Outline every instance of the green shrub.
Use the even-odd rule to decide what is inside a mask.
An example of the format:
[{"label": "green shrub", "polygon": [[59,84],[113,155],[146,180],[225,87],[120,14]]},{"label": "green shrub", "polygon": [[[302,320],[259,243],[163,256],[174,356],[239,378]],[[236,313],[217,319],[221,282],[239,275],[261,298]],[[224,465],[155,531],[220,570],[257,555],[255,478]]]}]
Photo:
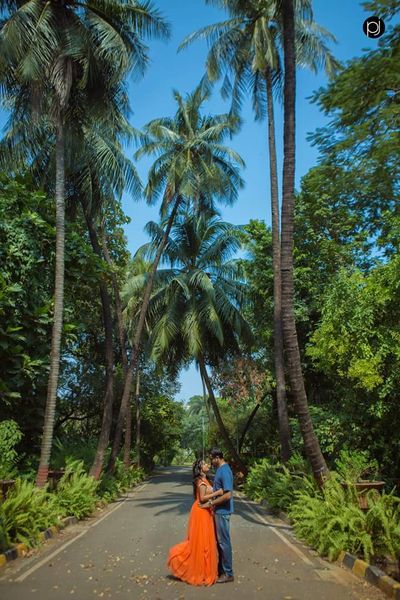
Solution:
[{"label": "green shrub", "polygon": [[82,461],[75,460],[67,462],[65,473],[59,482],[55,494],[57,503],[63,516],[73,515],[79,519],[91,514],[95,509],[98,498],[97,494],[98,482],[92,477],[86,473]]},{"label": "green shrub", "polygon": [[400,556],[400,499],[390,494],[380,495],[375,489],[368,492],[369,511],[364,512],[359,508],[357,493],[354,486],[343,487],[342,482],[343,474],[332,472],[322,490],[305,489],[296,493],[296,499],[290,508],[289,515],[297,535],[311,545],[321,554],[334,561],[342,550],[361,556],[368,561],[371,556],[382,557],[389,555],[398,560]]},{"label": "green shrub", "polygon": [[360,480],[364,477],[375,478],[378,476],[379,466],[376,459],[370,459],[368,451],[357,451],[342,449],[340,452],[338,457],[335,462],[335,470],[341,477],[343,481],[354,483]]},{"label": "green shrub", "polygon": [[16,466],[18,455],[14,447],[21,441],[23,435],[17,423],[12,420],[5,420],[0,423],[0,479],[11,479],[15,477],[17,473]]},{"label": "green shrub", "polygon": [[32,483],[18,478],[14,487],[8,494],[1,506],[1,510],[3,519],[3,527],[6,538],[13,543],[21,542],[31,545],[39,541],[39,534],[50,526],[59,522],[59,512],[57,504],[52,494],[49,494],[46,488],[38,488]]},{"label": "green shrub", "polygon": [[374,555],[384,557],[388,555],[395,558],[396,560],[400,560],[400,498],[393,495],[393,493],[379,495],[376,490],[371,490],[368,494],[368,500],[370,507],[366,515],[366,526],[373,540],[374,546]]},{"label": "green shrub", "polygon": [[274,463],[270,460],[265,458],[255,464],[251,467],[244,486],[244,490],[247,495],[256,501],[265,499],[274,511],[287,510],[295,497],[295,492],[302,489],[308,485],[314,485],[312,478],[308,475],[306,466],[301,456],[296,454],[292,458],[286,466],[279,463]]},{"label": "green shrub", "polygon": [[[88,471],[93,463],[96,452],[98,440],[96,438],[84,439],[80,436],[75,435],[67,438],[57,438],[53,441],[51,464],[53,469],[60,469],[64,468],[66,464],[72,461],[82,461],[84,465],[85,470]],[[105,456],[104,461],[107,461],[109,449]]]},{"label": "green shrub", "polygon": [[366,528],[365,514],[360,510],[355,492],[352,488],[345,489],[341,484],[339,476],[335,473],[331,473],[329,480],[325,484],[323,490],[315,490],[305,489],[296,493],[296,499],[290,508],[289,515],[297,535],[311,545],[323,556],[327,556],[329,560],[335,560],[343,549],[356,554],[361,552],[367,559],[373,553],[373,546],[371,537]]},{"label": "green shrub", "polygon": [[121,460],[117,458],[114,473],[112,474],[104,473],[101,478],[99,488],[99,494],[104,502],[110,502],[114,500],[128,489],[135,485],[144,479],[145,473],[143,469],[138,468],[133,465],[127,470]]}]

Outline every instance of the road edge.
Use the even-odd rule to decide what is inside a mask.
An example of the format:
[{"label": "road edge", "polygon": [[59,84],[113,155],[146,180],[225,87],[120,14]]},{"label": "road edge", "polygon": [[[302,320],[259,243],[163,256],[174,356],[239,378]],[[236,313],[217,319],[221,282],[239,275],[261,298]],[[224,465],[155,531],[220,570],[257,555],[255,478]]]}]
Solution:
[{"label": "road edge", "polygon": [[339,556],[337,562],[357,576],[365,580],[369,583],[377,587],[389,597],[396,600],[400,600],[400,583],[384,573],[382,570],[354,556],[347,552],[342,551]]},{"label": "road edge", "polygon": [[[390,598],[394,600],[400,600],[400,583],[389,576],[383,571],[377,567],[372,565],[343,550],[335,562],[350,571],[359,578],[363,579],[372,585],[378,588]],[[279,511],[276,515],[278,518],[290,525],[290,521],[286,513]],[[258,505],[270,510],[271,508],[266,500],[263,499],[257,503]],[[237,495],[247,498],[243,491],[235,490]]]},{"label": "road edge", "polygon": [[[20,543],[0,554],[0,571],[10,562],[24,556],[28,553],[29,549],[28,544]],[[54,537],[62,530],[71,525],[81,521],[75,516],[67,516],[61,520],[60,524],[51,526],[39,534],[40,543],[43,543],[47,540]],[[125,491],[124,494],[133,491],[154,475],[150,473],[143,479],[132,487]],[[111,504],[111,502],[104,505],[101,509],[104,509]],[[121,495],[112,502],[116,502],[122,498]]]}]

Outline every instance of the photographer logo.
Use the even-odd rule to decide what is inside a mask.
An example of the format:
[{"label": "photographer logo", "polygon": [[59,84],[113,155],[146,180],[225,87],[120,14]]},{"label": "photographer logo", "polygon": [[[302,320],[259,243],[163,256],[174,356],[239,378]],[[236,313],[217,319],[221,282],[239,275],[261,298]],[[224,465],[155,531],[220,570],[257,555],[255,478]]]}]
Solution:
[{"label": "photographer logo", "polygon": [[384,21],[380,18],[375,16],[371,16],[364,21],[363,26],[363,30],[366,36],[370,38],[379,38],[384,34],[385,30],[385,25]]}]

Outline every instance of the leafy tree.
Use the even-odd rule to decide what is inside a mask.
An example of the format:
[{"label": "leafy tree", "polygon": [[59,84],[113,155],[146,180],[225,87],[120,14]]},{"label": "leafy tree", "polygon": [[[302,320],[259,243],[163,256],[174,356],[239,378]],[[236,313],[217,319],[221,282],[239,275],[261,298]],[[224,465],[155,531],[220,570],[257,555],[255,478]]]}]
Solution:
[{"label": "leafy tree", "polygon": [[341,410],[347,422],[344,427],[356,448],[368,449],[384,468],[389,478],[394,478],[398,472],[396,457],[400,452],[397,433],[398,423],[396,406],[398,402],[400,341],[398,322],[399,290],[398,286],[400,263],[397,256],[390,261],[374,268],[367,276],[358,271],[342,270],[335,279],[325,297],[320,324],[311,337],[307,352],[317,368],[336,382],[336,394],[331,392],[330,399],[333,405],[338,395],[341,400]]},{"label": "leafy tree", "polygon": [[214,373],[214,381],[222,396],[234,408],[237,419],[239,407],[246,409],[249,404],[251,407],[251,411],[241,430],[240,438],[237,424],[236,428],[237,450],[240,454],[247,433],[258,411],[261,406],[270,385],[264,369],[254,360],[247,358],[240,357],[218,368]]},{"label": "leafy tree", "polygon": [[[340,190],[340,197],[350,208],[353,214],[358,216],[358,226],[368,236],[372,251],[385,256],[395,253],[398,247],[399,191],[400,161],[398,147],[399,116],[398,91],[400,83],[398,46],[400,38],[400,30],[398,26],[381,37],[378,48],[348,62],[332,80],[327,87],[316,92],[313,99],[325,114],[329,122],[327,126],[320,128],[310,136],[311,141],[319,147],[323,164],[344,179]],[[356,90],[362,90],[361,102],[356,100]]]},{"label": "leafy tree", "polygon": [[53,264],[54,258],[53,250],[54,228],[49,217],[49,203],[44,194],[35,190],[27,176],[14,179],[1,175],[0,182],[0,260],[2,267],[0,278],[0,396],[2,415],[12,417],[16,407],[20,406],[20,400],[31,399],[31,407],[25,406],[25,411],[18,411],[21,417],[23,412],[28,412],[32,421],[36,421],[32,413],[38,397],[43,393],[48,363],[48,349],[47,340],[51,330],[51,311],[50,302],[51,274],[45,266]]}]

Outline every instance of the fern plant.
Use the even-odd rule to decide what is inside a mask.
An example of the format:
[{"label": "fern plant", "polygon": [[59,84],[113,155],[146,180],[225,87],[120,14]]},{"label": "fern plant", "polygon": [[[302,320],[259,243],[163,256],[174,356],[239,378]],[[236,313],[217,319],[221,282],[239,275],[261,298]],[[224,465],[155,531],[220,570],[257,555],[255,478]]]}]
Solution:
[{"label": "fern plant", "polygon": [[98,483],[94,478],[87,474],[83,465],[83,461],[71,460],[67,462],[65,473],[58,484],[55,496],[61,513],[65,516],[73,515],[79,519],[83,517],[87,516],[93,512],[98,501],[98,497],[97,493]]},{"label": "fern plant", "polygon": [[392,494],[385,494],[381,495],[375,490],[368,491],[368,511],[364,512],[359,509],[357,495],[354,486],[343,487],[341,483],[343,473],[339,474],[333,472],[322,490],[315,494],[305,490],[296,493],[296,501],[292,504],[289,514],[297,535],[310,544],[321,554],[332,560],[336,559],[341,551],[346,551],[362,557],[368,561],[373,558],[389,556],[398,561],[400,557],[400,499]]},{"label": "fern plant", "polygon": [[101,479],[99,489],[99,494],[104,502],[109,502],[113,501],[125,491],[138,483],[144,478],[145,474],[144,470],[131,465],[128,470],[126,468],[121,460],[117,458],[114,473],[113,475],[105,473]]},{"label": "fern plant", "polygon": [[48,527],[59,522],[59,512],[57,504],[52,494],[49,494],[46,488],[37,488],[33,483],[18,478],[15,485],[1,506],[4,532],[7,540],[13,543],[20,542],[26,543],[29,546],[36,544],[39,540],[39,534]]},{"label": "fern plant", "polygon": [[[289,461],[287,466],[278,463],[274,463],[268,459],[263,459],[255,464],[250,470],[245,483],[244,488],[245,493],[254,500],[266,499],[272,510],[276,512],[280,510],[287,510],[295,498],[295,492],[309,486],[313,487],[313,479],[305,473],[307,469],[302,458],[298,454]],[[303,475],[296,474],[301,471]]]},{"label": "fern plant", "polygon": [[376,556],[389,556],[398,561],[400,560],[400,498],[393,495],[393,493],[380,495],[371,490],[368,494],[369,498],[370,508],[366,515],[366,526],[370,534],[374,540],[374,548]]}]

